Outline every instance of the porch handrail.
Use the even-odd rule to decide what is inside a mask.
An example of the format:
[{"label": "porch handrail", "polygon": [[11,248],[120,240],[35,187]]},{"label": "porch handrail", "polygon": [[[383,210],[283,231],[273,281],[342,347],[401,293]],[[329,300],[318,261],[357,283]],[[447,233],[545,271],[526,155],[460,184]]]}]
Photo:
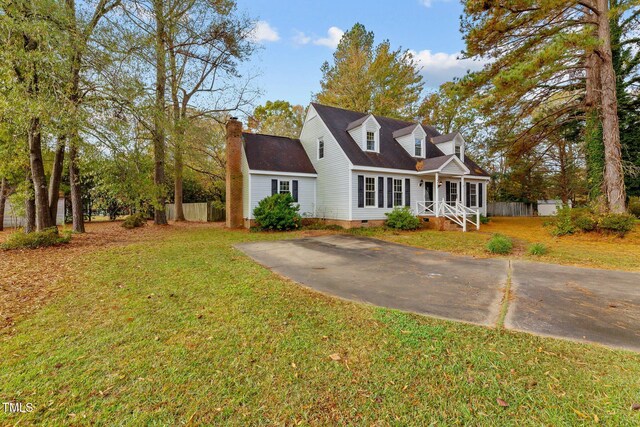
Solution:
[{"label": "porch handrail", "polygon": [[416,203],[416,211],[417,215],[435,215],[436,208],[435,207],[435,202],[431,201],[419,201],[417,202]]},{"label": "porch handrail", "polygon": [[416,201],[416,215],[432,215],[438,217],[444,217],[448,219],[462,227],[463,231],[467,231],[467,223],[473,224],[479,231],[480,225],[480,210],[468,207],[459,201]]}]

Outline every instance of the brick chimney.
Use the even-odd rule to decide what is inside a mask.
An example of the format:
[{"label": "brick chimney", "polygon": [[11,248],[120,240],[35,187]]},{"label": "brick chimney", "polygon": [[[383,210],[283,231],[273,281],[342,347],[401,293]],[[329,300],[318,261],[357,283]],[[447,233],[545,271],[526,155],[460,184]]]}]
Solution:
[{"label": "brick chimney", "polygon": [[240,228],[244,226],[243,215],[243,179],[241,167],[242,145],[242,124],[236,117],[231,117],[227,123],[226,128],[226,158],[227,162],[226,171],[226,227],[231,228]]}]

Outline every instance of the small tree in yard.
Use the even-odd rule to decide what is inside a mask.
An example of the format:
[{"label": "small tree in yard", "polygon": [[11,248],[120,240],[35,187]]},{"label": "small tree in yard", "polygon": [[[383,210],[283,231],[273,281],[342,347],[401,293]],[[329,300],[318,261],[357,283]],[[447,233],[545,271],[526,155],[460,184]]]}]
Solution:
[{"label": "small tree in yard", "polygon": [[298,212],[300,208],[294,201],[290,193],[284,194],[276,194],[262,199],[254,210],[254,215],[259,227],[264,230],[274,230],[281,231],[295,229],[300,227],[301,218]]}]

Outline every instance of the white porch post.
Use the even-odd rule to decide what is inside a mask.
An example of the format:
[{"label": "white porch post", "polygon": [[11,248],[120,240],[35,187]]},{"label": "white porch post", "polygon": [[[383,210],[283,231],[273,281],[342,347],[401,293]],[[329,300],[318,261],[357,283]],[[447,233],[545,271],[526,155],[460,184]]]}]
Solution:
[{"label": "white porch post", "polygon": [[434,202],[435,214],[436,217],[439,217],[439,208],[438,210],[439,202],[439,175],[436,171],[435,176],[435,198]]},{"label": "white porch post", "polygon": [[465,183],[464,176],[461,176],[461,198],[461,202],[463,206],[466,206],[466,188]]}]

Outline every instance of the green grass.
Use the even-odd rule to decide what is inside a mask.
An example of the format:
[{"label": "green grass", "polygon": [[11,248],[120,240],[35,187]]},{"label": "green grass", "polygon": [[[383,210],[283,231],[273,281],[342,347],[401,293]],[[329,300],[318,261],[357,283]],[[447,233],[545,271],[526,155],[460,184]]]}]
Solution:
[{"label": "green grass", "polygon": [[[30,317],[18,323],[15,335],[0,337],[0,401],[16,400],[35,404],[33,414],[0,414],[0,424],[91,425],[294,425],[429,425],[577,425],[593,423],[596,418],[606,425],[639,425],[640,413],[629,408],[639,400],[640,355],[588,345],[433,319],[329,298],[281,279],[231,247],[236,242],[294,237],[300,234],[251,233],[204,228],[168,231],[165,239],[93,253],[77,260],[86,270],[67,284],[67,292]],[[497,404],[498,397],[510,404],[505,408]],[[339,354],[337,362],[329,356]]]}]

